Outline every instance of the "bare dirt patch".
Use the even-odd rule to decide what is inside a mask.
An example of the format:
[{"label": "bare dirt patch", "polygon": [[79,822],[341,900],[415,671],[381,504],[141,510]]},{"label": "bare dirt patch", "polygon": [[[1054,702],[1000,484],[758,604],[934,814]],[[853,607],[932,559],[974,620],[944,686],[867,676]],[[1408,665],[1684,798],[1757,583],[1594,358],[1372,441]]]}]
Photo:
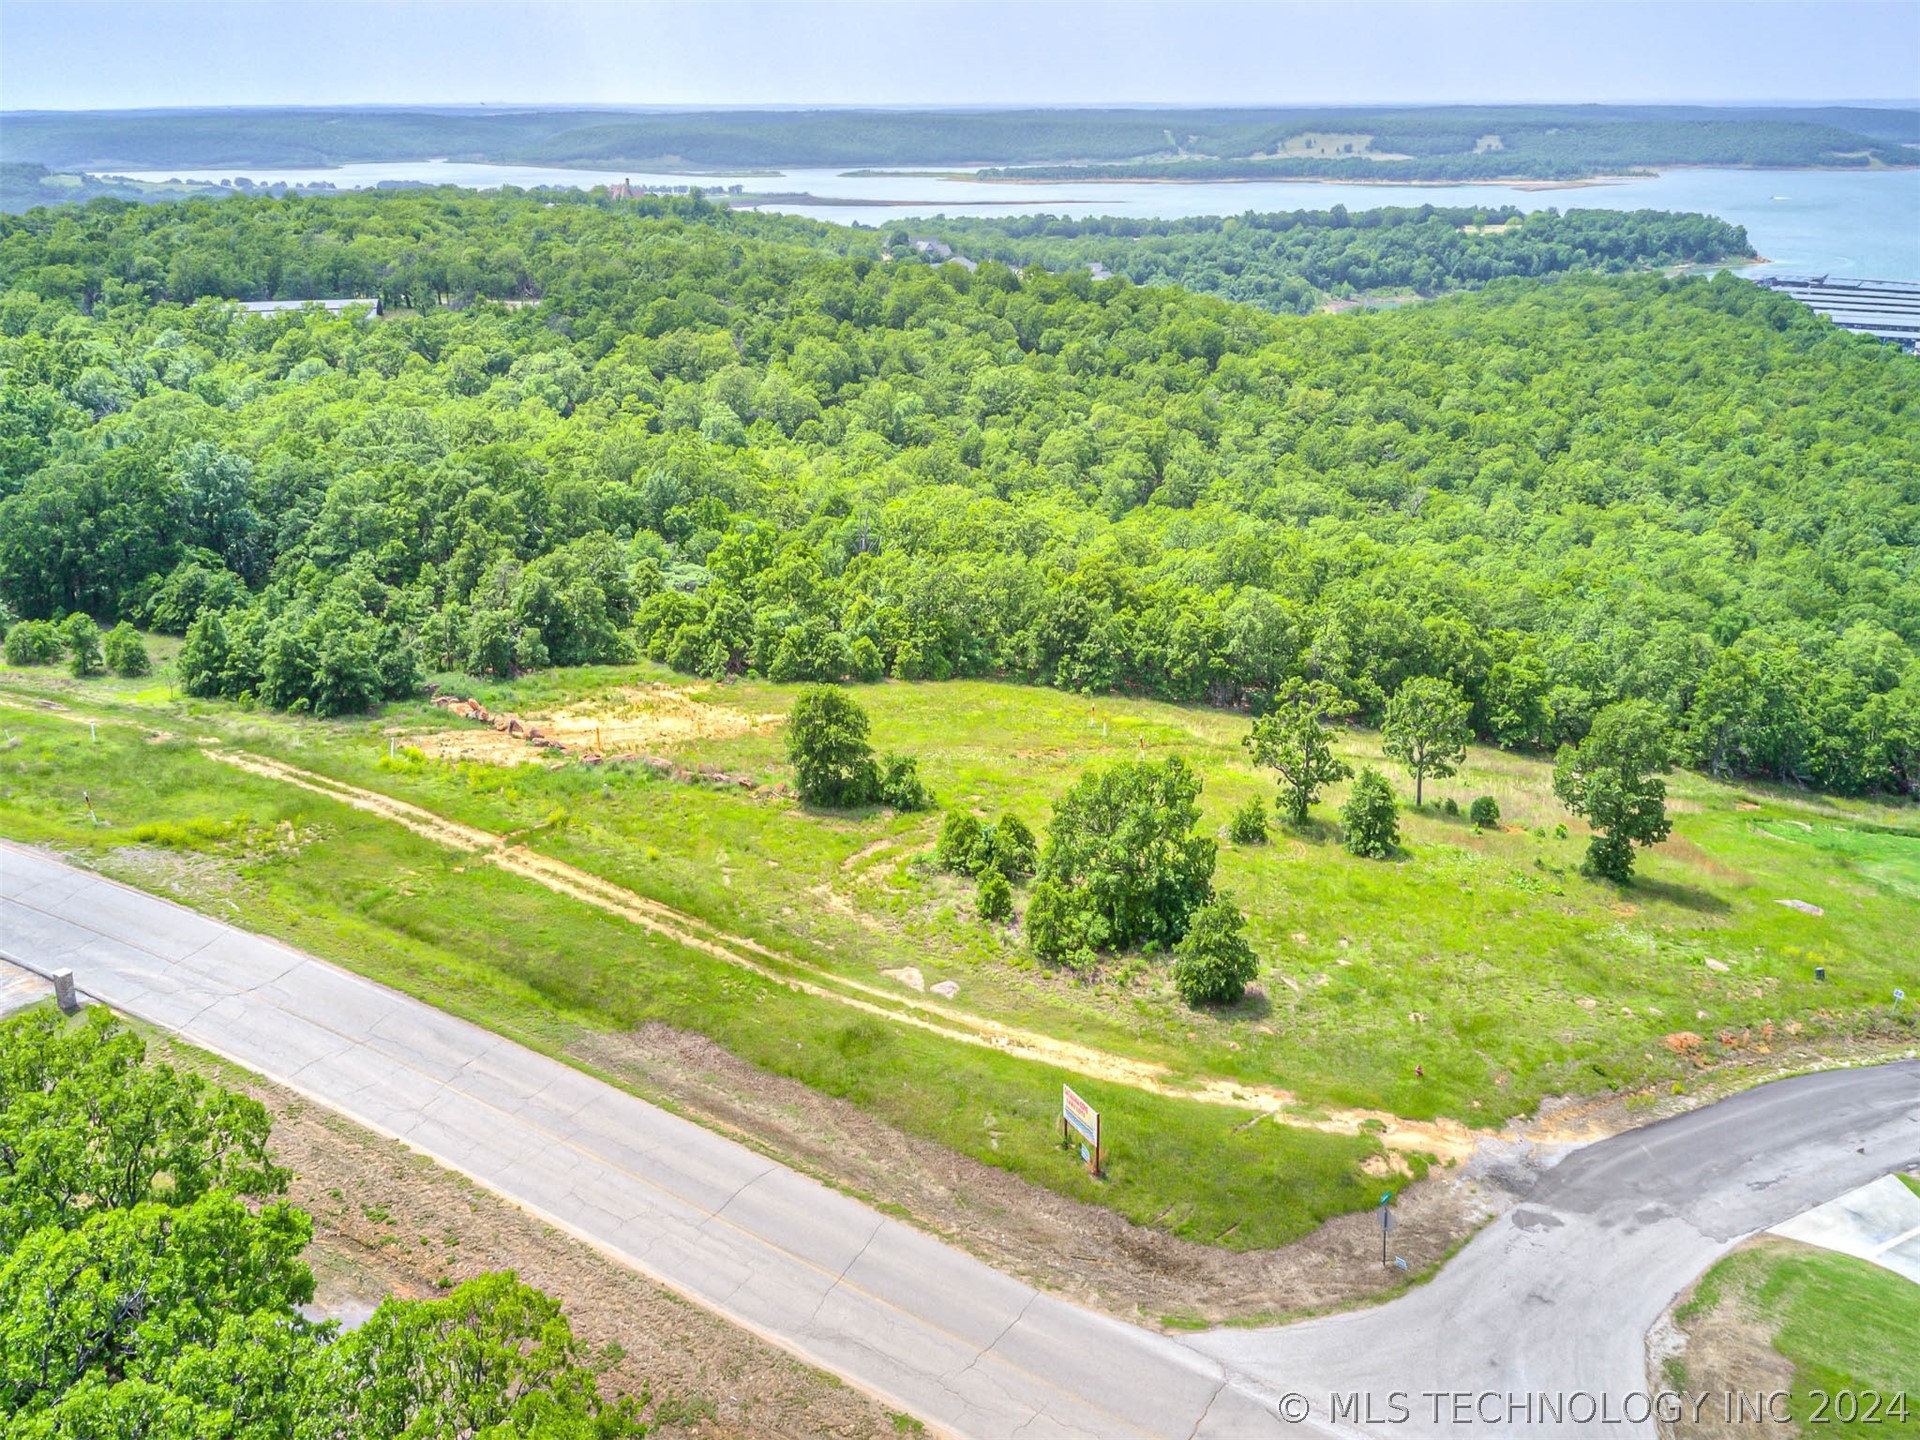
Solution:
[{"label": "bare dirt patch", "polygon": [[[595,1036],[576,1042],[569,1052],[582,1062],[775,1159],[873,1203],[903,1210],[922,1228],[1037,1286],[1132,1321],[1176,1326],[1340,1308],[1390,1294],[1406,1282],[1406,1273],[1382,1269],[1377,1222],[1371,1214],[1340,1216],[1293,1245],[1269,1251],[1228,1252],[1131,1223],[1110,1211],[1068,1199],[973,1159],[917,1141],[845,1101],[821,1095],[796,1081],[766,1074],[698,1035],[655,1023],[628,1034]],[[1497,1193],[1455,1172],[1437,1172],[1399,1197],[1393,1247],[1415,1276],[1437,1263],[1502,1202]]]},{"label": "bare dirt patch", "polygon": [[1266,1113],[1274,1122],[1342,1134],[1370,1133],[1389,1149],[1460,1161],[1472,1155],[1478,1141],[1468,1127],[1450,1120],[1417,1121],[1366,1109],[1333,1110],[1309,1117],[1292,1112],[1298,1097],[1281,1088],[1210,1078],[1181,1083],[1162,1064],[1113,1054],[981,1017],[947,1004],[918,999],[817,967],[684,913],[487,831],[442,817],[418,806],[253,753],[208,749],[207,758],[296,786],[401,824],[417,834],[482,859],[552,891],[615,914],[643,928],[803,992],[894,1023],[909,1025],[963,1043],[988,1047],[1144,1091]]},{"label": "bare dirt patch", "polygon": [[487,1271],[507,1269],[562,1300],[575,1332],[591,1350],[617,1343],[626,1356],[602,1381],[611,1393],[651,1394],[650,1416],[662,1434],[707,1437],[878,1437],[897,1433],[888,1411],[865,1396],[564,1235],[458,1175],[284,1090],[149,1036],[152,1057],[192,1068],[216,1067],[221,1083],[259,1099],[272,1114],[275,1158],[294,1172],[290,1199],[313,1216],[316,1238],[307,1258],[317,1277],[316,1309],[350,1323],[363,1319],[385,1296],[428,1297]]},{"label": "bare dirt patch", "polygon": [[438,697],[435,703],[473,724],[408,740],[433,758],[499,764],[520,764],[549,758],[557,753],[608,758],[639,758],[667,754],[690,742],[730,738],[782,722],[783,715],[754,715],[708,700],[712,687],[651,684],[625,687],[593,703],[543,713],[489,715],[471,702],[448,696]]},{"label": "bare dirt patch", "polygon": [[[1721,1401],[1727,1396],[1770,1395],[1792,1389],[1795,1368],[1771,1346],[1773,1325],[1754,1311],[1744,1290],[1731,1285],[1716,1305],[1681,1322],[1675,1317],[1694,1300],[1697,1282],[1682,1293],[1654,1328],[1649,1343],[1650,1390],[1708,1397],[1707,1403],[1683,1406],[1679,1420],[1662,1421],[1659,1431],[1670,1440],[1719,1440],[1756,1435],[1791,1436],[1800,1433],[1797,1426],[1740,1417]],[[1739,1247],[1793,1245],[1787,1241],[1762,1237]]]}]

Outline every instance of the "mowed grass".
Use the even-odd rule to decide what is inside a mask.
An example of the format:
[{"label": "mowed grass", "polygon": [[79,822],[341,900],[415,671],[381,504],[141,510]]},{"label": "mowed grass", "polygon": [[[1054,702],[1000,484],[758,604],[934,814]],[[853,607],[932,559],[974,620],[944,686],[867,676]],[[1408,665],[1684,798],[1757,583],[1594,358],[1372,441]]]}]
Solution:
[{"label": "mowed grass", "polygon": [[[863,1107],[907,1132],[1187,1238],[1248,1248],[1285,1243],[1330,1216],[1371,1203],[1379,1185],[1359,1167],[1380,1152],[1374,1141],[1259,1123],[1249,1112],[1111,1087],[1095,1092],[1104,1117],[1109,1178],[1095,1181],[1057,1140],[1061,1071],[861,1015],[671,942],[329,799],[236,770],[202,755],[214,716],[174,712],[190,726],[157,742],[129,721],[89,727],[52,714],[0,709],[0,836],[54,846],[214,915],[281,938],[556,1055],[585,1035],[661,1021],[705,1033],[752,1063]],[[305,751],[368,748],[361,727],[291,727],[273,720],[251,738]],[[645,810],[651,797],[674,802],[689,788],[631,773],[617,780],[621,803]],[[106,712],[136,692],[102,681],[65,696]],[[525,795],[497,798],[507,808],[527,803]],[[156,713],[152,696],[131,713]]]},{"label": "mowed grass", "polygon": [[1868,1440],[1920,1434],[1920,1285],[1864,1260],[1803,1246],[1770,1243],[1731,1254],[1709,1270],[1677,1317],[1683,1324],[1725,1305],[1770,1333],[1774,1350],[1793,1365],[1794,1377],[1789,1412],[1803,1433]]},{"label": "mowed grass", "polygon": [[[993,817],[1011,809],[1041,831],[1055,798],[1091,765],[1182,754],[1204,778],[1203,827],[1222,836],[1218,880],[1245,908],[1262,972],[1248,1001],[1225,1012],[1193,1011],[1172,994],[1165,957],[1120,957],[1090,980],[1035,964],[1014,929],[979,922],[971,883],[935,872],[928,861],[939,815],[821,814],[774,794],[663,782],[636,765],[495,766],[389,756],[390,746],[459,727],[430,705],[397,706],[378,721],[325,724],[136,696],[166,729],[200,725],[250,747],[502,833],[805,960],[878,985],[904,965],[960,984],[960,1006],[1187,1071],[1289,1088],[1307,1105],[1353,1105],[1488,1124],[1531,1111],[1544,1096],[1687,1085],[1702,1062],[1854,1037],[1896,1045],[1914,1040],[1912,1003],[1895,1003],[1896,987],[1920,997],[1920,954],[1908,934],[1920,892],[1920,812],[1722,785],[1682,772],[1670,778],[1675,836],[1639,859],[1639,880],[1623,891],[1580,875],[1586,832],[1553,798],[1547,761],[1476,748],[1459,778],[1429,782],[1426,810],[1402,809],[1403,855],[1393,863],[1354,859],[1340,847],[1335,786],[1303,835],[1276,829],[1272,844],[1238,848],[1223,839],[1228,812],[1273,784],[1246,763],[1244,715],[986,682],[860,686],[877,747],[914,752],[939,799]],[[631,702],[630,687],[670,684],[702,703],[760,716],[785,712],[795,688],[752,682],[705,688],[653,667],[548,672],[509,684],[457,682],[497,711]],[[676,761],[778,784],[788,779],[781,726],[760,724],[732,737],[660,747]],[[1502,830],[1484,834],[1436,805],[1485,793],[1500,803]],[[1341,743],[1351,762],[1380,764],[1408,796],[1412,785],[1379,756],[1376,735],[1353,731]],[[100,699],[129,682],[87,682]]]}]

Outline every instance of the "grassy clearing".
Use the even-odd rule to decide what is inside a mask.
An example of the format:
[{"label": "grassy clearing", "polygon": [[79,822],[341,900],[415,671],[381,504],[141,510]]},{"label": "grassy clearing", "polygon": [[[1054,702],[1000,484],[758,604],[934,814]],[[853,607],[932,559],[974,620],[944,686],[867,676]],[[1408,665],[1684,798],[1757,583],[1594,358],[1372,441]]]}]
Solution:
[{"label": "grassy clearing", "polygon": [[[1476,749],[1460,778],[1431,784],[1427,810],[1402,812],[1405,853],[1393,864],[1352,859],[1338,844],[1336,788],[1308,833],[1221,851],[1219,881],[1244,904],[1263,975],[1245,1002],[1223,1013],[1191,1011],[1173,994],[1163,957],[1124,957],[1089,981],[1035,966],[1014,930],[977,921],[972,886],[927,864],[939,816],[816,814],[777,793],[673,783],[636,764],[504,765],[437,761],[413,749],[461,725],[426,703],[396,706],[378,720],[324,723],[177,699],[164,680],[69,682],[44,672],[0,672],[0,691],[46,694],[172,733],[158,745],[116,730],[88,750],[85,728],[11,709],[0,723],[31,743],[0,756],[0,832],[123,855],[160,849],[227,877],[249,921],[552,1049],[576,1033],[661,1019],[704,1032],[755,1063],[862,1103],[905,1129],[1197,1239],[1266,1244],[1372,1196],[1353,1168],[1370,1144],[1240,1123],[1246,1116],[1119,1091],[1101,1096],[1116,1144],[1113,1182],[1085,1181],[1051,1129],[1056,1078],[1017,1061],[848,1015],[433,847],[388,823],[204,760],[205,737],[245,747],[495,832],[847,978],[891,987],[903,966],[960,985],[957,1007],[1182,1071],[1293,1090],[1303,1110],[1350,1105],[1493,1124],[1556,1094],[1689,1085],[1701,1065],[1803,1042],[1912,1042],[1912,1010],[1892,1006],[1893,987],[1920,994],[1907,933],[1920,880],[1913,812],[1673,778],[1675,838],[1641,859],[1641,882],[1621,892],[1578,875],[1585,834],[1553,802],[1545,763]],[[915,752],[940,800],[1043,825],[1053,800],[1091,763],[1182,753],[1203,776],[1206,827],[1272,785],[1245,764],[1243,716],[982,682],[863,687],[879,746]],[[689,681],[648,666],[458,684],[495,710],[644,712],[654,685],[689,693]],[[787,779],[780,726],[752,723],[681,736],[654,752],[777,786]],[[783,713],[793,689],[749,681],[689,696],[752,718]],[[1434,802],[1494,795],[1505,827],[1484,835]],[[1345,737],[1349,758],[1380,763],[1373,735]],[[84,787],[110,830],[93,832],[78,798]],[[1784,898],[1821,906],[1819,917],[1778,904]]]},{"label": "grassy clearing", "polygon": [[1791,1413],[1801,1433],[1856,1438],[1920,1436],[1920,1323],[1920,1286],[1864,1260],[1785,1242],[1769,1242],[1728,1255],[1702,1277],[1691,1300],[1675,1314],[1684,1329],[1719,1310],[1729,1308],[1770,1335],[1773,1349],[1793,1367]]},{"label": "grassy clearing", "polygon": [[[1495,752],[1474,752],[1466,775],[1435,788],[1460,800],[1493,793],[1508,827],[1489,836],[1434,811],[1404,816],[1408,855],[1395,865],[1354,860],[1339,849],[1332,793],[1314,832],[1261,847],[1223,847],[1220,880],[1249,909],[1251,936],[1267,964],[1258,995],[1222,1016],[1179,1006],[1157,960],[1119,962],[1093,986],[1032,966],[1015,934],[972,919],[972,888],[922,864],[937,818],[816,815],[784,800],[659,782],[635,768],[457,766],[388,756],[383,728],[208,713],[235,741],[528,842],[657,899],[868,981],[905,964],[960,983],[962,1006],[1166,1063],[1294,1088],[1307,1103],[1378,1105],[1405,1114],[1492,1118],[1528,1110],[1542,1095],[1685,1079],[1694,1066],[1665,1037],[1698,1034],[1701,1056],[1777,1044],[1793,1026],[1805,1034],[1887,1020],[1894,986],[1920,992],[1901,964],[1903,915],[1920,880],[1920,839],[1862,828],[1900,816],[1759,796],[1676,776],[1676,839],[1642,862],[1643,882],[1622,893],[1578,876],[1584,838],[1577,826],[1562,840],[1544,765]],[[941,799],[1043,822],[1052,800],[1088,764],[1140,753],[1185,753],[1205,777],[1208,825],[1266,784],[1244,765],[1239,717],[1153,704],[1083,700],[1050,691],[969,683],[865,689],[881,743],[917,751]],[[777,725],[674,748],[674,758],[777,782],[785,777]],[[531,713],[604,695],[634,672],[569,672],[483,691],[487,704]],[[708,703],[777,714],[791,692],[750,683],[701,697]],[[387,723],[422,733],[449,728],[447,717],[425,706],[395,711]],[[1819,918],[1777,904],[1780,898],[1822,905]],[[1352,758],[1368,758],[1371,736],[1353,737]]]},{"label": "grassy clearing", "polygon": [[[16,840],[56,844],[139,881],[143,852],[178,834],[209,882],[189,887],[204,908],[320,953],[553,1053],[583,1034],[660,1020],[704,1032],[753,1063],[866,1107],[904,1130],[1188,1238],[1251,1247],[1284,1243],[1333,1214],[1369,1203],[1376,1184],[1357,1167],[1379,1149],[1372,1141],[1256,1124],[1249,1113],[1117,1089],[1100,1097],[1110,1140],[1108,1181],[1091,1181],[1056,1136],[1059,1071],[859,1016],[652,935],[328,800],[210,762],[192,738],[149,742],[133,725],[102,725],[97,743],[84,727],[56,717],[9,710],[0,721],[12,740],[0,757],[0,832]],[[207,816],[218,816],[224,840],[204,841]],[[102,824],[92,826],[78,792],[89,791]],[[632,777],[632,784],[671,793],[685,787]]]}]

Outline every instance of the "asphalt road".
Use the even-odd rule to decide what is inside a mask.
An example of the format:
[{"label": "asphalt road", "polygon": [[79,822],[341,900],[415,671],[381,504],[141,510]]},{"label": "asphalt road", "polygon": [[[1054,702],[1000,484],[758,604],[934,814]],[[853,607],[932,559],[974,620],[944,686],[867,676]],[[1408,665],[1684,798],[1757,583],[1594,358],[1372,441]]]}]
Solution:
[{"label": "asphalt road", "polygon": [[[1243,1376],[1305,1397],[1325,1428],[1381,1436],[1649,1436],[1646,1336],[1677,1292],[1736,1242],[1890,1171],[1920,1167],[1920,1060],[1778,1080],[1699,1110],[1572,1151],[1533,1182],[1520,1202],[1492,1223],[1427,1285],[1386,1306],[1285,1328],[1211,1332],[1189,1342]],[[1711,1394],[1699,1401],[1723,1412],[1726,1397]],[[1558,1425],[1542,1403],[1561,1403]],[[1381,1423],[1366,1424],[1366,1398]]]},{"label": "asphalt road", "polygon": [[[1283,1328],[1163,1337],[1042,1295],[975,1260],[711,1133],[535,1053],[328,964],[23,849],[0,844],[0,951],[44,969],[71,967],[82,992],[242,1064],[462,1172],[608,1254],[950,1435],[973,1437],[1266,1437],[1346,1435],[1653,1435],[1651,1423],[1633,1423],[1646,1388],[1645,1333],[1675,1292],[1732,1243],[1892,1169],[1920,1164],[1920,1061],[1788,1080],[1573,1153],[1523,1186],[1526,1198],[1479,1235],[1432,1283],[1385,1307]],[[1564,1398],[1561,1423],[1540,1420],[1539,1396]]]}]

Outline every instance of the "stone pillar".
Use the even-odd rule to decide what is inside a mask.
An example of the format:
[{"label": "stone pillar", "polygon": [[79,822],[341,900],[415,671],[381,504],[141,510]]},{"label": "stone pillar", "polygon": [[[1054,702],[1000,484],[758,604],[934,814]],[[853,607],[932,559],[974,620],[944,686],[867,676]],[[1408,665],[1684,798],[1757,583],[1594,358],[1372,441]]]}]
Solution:
[{"label": "stone pillar", "polygon": [[61,969],[54,972],[52,977],[56,1002],[61,1010],[69,1015],[75,1013],[79,1007],[71,969]]}]

